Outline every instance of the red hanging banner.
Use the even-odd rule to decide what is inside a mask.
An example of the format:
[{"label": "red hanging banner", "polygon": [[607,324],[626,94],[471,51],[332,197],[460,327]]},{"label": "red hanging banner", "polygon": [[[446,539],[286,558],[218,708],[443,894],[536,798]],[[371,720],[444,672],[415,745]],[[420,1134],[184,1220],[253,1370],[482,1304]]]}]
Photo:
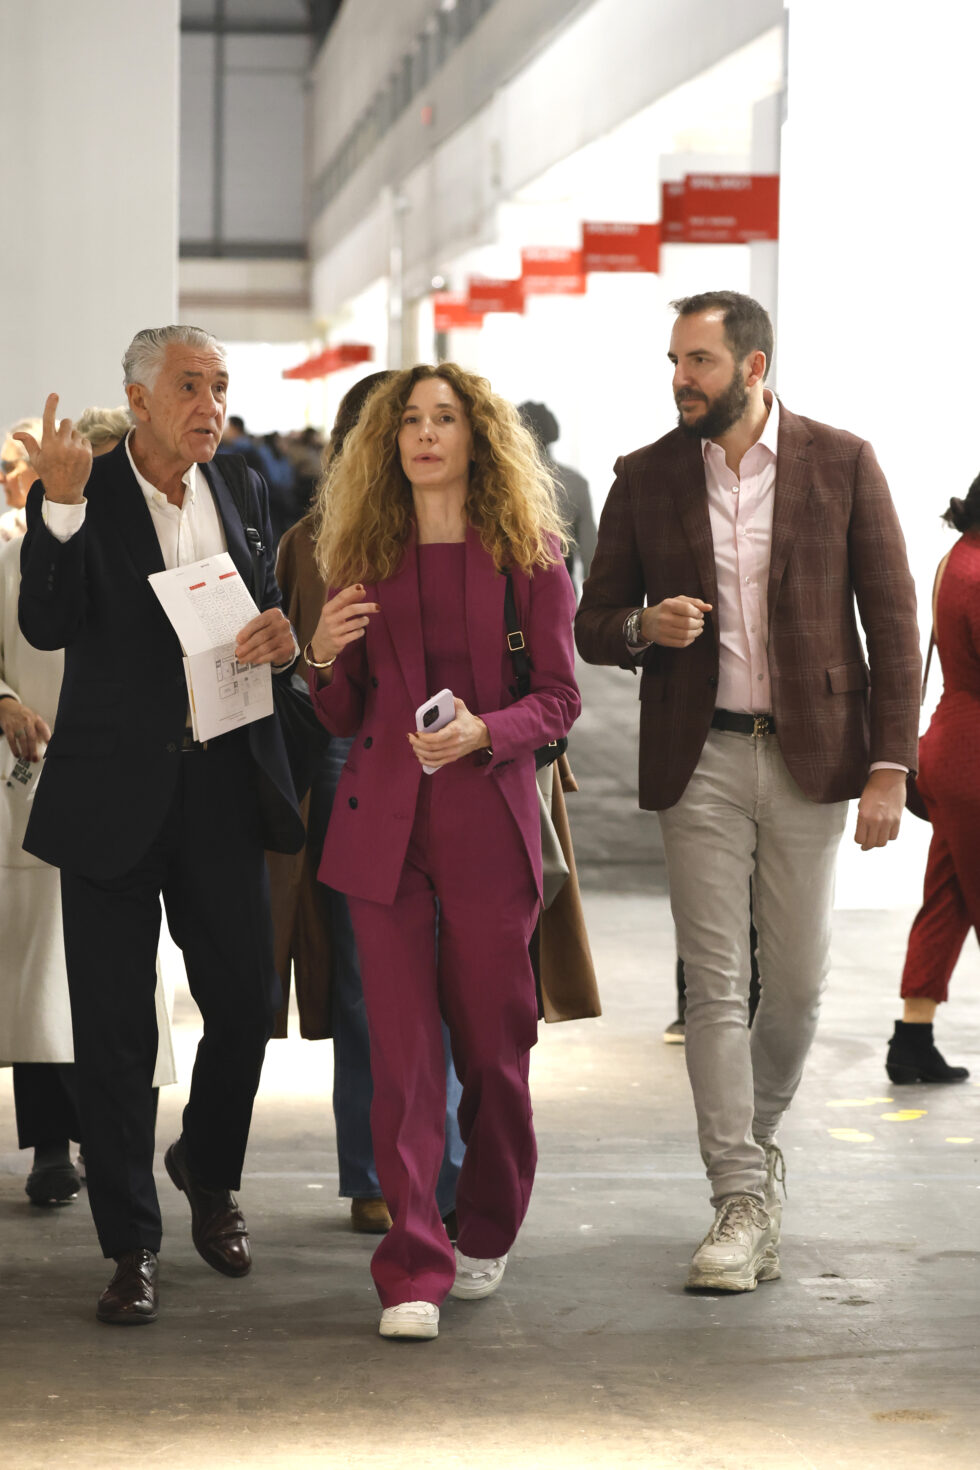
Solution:
[{"label": "red hanging banner", "polygon": [[470,309],[467,293],[438,292],[433,295],[434,327],[435,332],[446,332],[459,329],[479,329],[483,323],[483,314]]},{"label": "red hanging banner", "polygon": [[779,175],[711,174],[691,174],[685,178],[684,209],[684,240],[694,243],[744,243],[778,239],[779,205]]},{"label": "red hanging banner", "polygon": [[583,267],[586,272],[659,272],[660,224],[604,222],[583,222]]},{"label": "red hanging banner", "polygon": [[521,278],[509,279],[470,277],[468,285],[468,300],[470,309],[477,313],[504,312],[524,314],[524,293]]},{"label": "red hanging banner", "polygon": [[523,290],[525,294],[584,294],[586,287],[582,251],[555,247],[530,247],[521,250]]},{"label": "red hanging banner", "polygon": [[685,202],[686,186],[684,179],[678,181],[666,181],[662,184],[661,229],[662,244],[681,243],[686,240]]},{"label": "red hanging banner", "polygon": [[371,361],[374,356],[374,348],[367,344],[347,343],[327,348],[293,368],[283,370],[282,377],[286,379],[300,379],[311,380],[324,377],[330,373],[363,362]]}]

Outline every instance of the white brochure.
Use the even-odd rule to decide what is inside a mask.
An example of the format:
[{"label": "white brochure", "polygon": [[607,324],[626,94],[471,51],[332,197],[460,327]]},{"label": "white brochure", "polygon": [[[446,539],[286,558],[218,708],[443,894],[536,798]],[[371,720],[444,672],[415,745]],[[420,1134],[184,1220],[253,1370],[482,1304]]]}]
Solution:
[{"label": "white brochure", "polygon": [[235,656],[235,640],[240,630],[260,613],[227,552],[194,563],[151,575],[148,580],[182,643],[194,738],[205,741],[273,713],[271,666],[240,664]]}]

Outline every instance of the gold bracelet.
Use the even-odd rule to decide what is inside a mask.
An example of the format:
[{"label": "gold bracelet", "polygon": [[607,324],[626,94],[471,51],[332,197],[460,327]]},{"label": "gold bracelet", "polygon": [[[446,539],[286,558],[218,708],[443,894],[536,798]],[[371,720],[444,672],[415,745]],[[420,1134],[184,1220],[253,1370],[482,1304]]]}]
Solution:
[{"label": "gold bracelet", "polygon": [[323,670],[331,668],[336,661],[337,655],[325,662],[319,662],[314,659],[312,655],[312,640],[310,640],[305,647],[303,651],[303,656],[308,666],[318,670]]}]

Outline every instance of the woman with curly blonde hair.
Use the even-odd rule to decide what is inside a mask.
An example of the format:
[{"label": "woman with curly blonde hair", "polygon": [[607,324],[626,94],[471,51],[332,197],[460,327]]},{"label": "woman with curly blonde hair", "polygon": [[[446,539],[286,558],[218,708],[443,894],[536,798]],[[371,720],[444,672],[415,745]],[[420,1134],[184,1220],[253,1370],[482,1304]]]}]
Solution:
[{"label": "woman with curly blonde hair", "polygon": [[[528,1084],[529,1051],[536,1039],[537,1003],[528,949],[541,898],[542,870],[535,750],[567,734],[579,711],[572,637],[574,594],[562,558],[562,528],[552,482],[516,412],[481,379],[452,364],[403,370],[375,390],[323,483],[317,555],[329,592],[306,654],[318,717],[334,735],[356,737],[340,781],[319,872],[321,880],[347,895],[359,951],[370,1033],[373,1083],[372,1129],[379,1180],[394,1222],[371,1261],[386,1337],[434,1338],[445,1295],[475,1299],[495,1291],[528,1205],[536,1160]],[[443,1150],[445,1079],[440,1020],[444,1015],[463,1092],[458,1115],[467,1151],[457,1186],[458,1245],[455,1254],[439,1216],[434,1192]],[[518,697],[504,611],[509,584],[531,667],[527,691]],[[449,723],[434,731],[424,718],[439,691],[449,691]]]}]

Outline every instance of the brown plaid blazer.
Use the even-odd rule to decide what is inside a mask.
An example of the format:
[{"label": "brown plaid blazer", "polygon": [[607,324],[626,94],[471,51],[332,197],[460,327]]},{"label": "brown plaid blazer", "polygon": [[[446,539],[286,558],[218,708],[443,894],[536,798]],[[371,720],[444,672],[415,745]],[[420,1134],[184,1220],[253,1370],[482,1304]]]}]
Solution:
[{"label": "brown plaid blazer", "polygon": [[[914,587],[901,530],[887,485],[870,445],[849,433],[795,415],[781,405],[768,594],[768,656],[777,739],[787,766],[805,795],[819,803],[859,796],[872,761],[885,760],[916,769],[921,667]],[[697,596],[717,608],[716,572],[701,442],[675,429],[653,444],[620,458],[600,522],[598,545],[576,619],[576,641],[581,656],[590,663],[634,667],[623,640],[623,623],[631,609],[680,594]],[[719,662],[717,613],[707,615],[705,632],[687,649],[652,646],[642,657],[638,803],[643,809],[665,809],[678,802],[698,762],[714,712]],[[858,631],[855,602],[865,631],[867,661]]]}]

